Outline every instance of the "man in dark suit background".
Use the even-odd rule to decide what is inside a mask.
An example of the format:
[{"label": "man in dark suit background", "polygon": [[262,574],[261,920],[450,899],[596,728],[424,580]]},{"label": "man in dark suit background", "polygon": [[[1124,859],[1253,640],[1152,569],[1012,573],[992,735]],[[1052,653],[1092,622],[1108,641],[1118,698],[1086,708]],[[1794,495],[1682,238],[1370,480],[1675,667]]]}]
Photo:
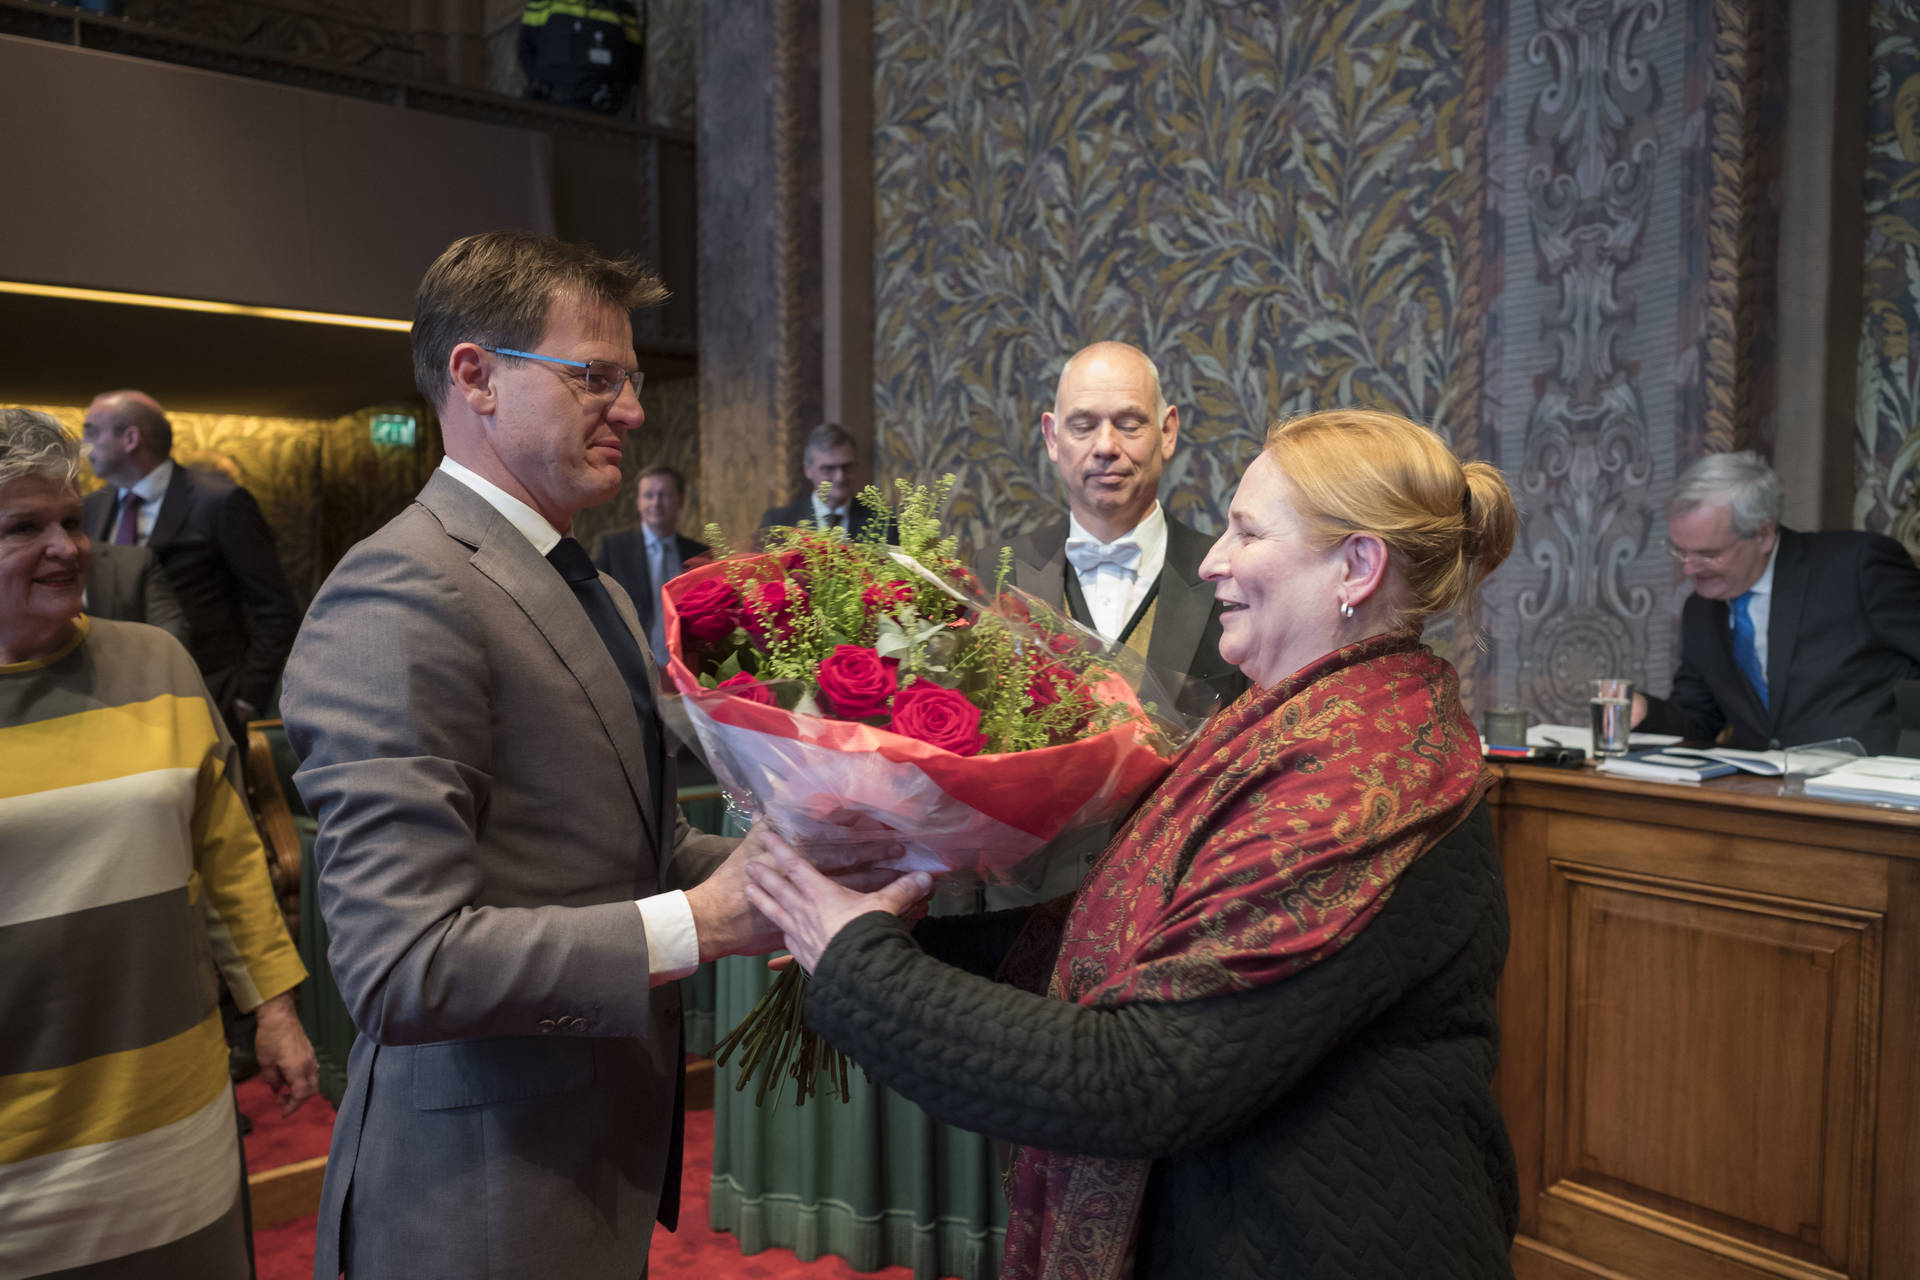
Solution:
[{"label": "man in dark suit background", "polygon": [[[767,509],[759,522],[762,530],[775,526],[845,527],[850,537],[857,537],[874,516],[855,497],[863,486],[854,437],[836,423],[822,423],[810,432],[803,453],[803,472],[808,486],[789,503]],[[823,498],[819,486],[827,485]]]},{"label": "man in dark suit background", "polygon": [[638,478],[636,508],[642,520],[642,529],[610,533],[603,538],[594,562],[625,589],[632,600],[656,661],[665,661],[660,588],[677,575],[704,562],[710,547],[679,533],[678,526],[686,495],[686,478],[674,467],[662,464],[647,467]]},{"label": "man in dark suit background", "polygon": [[1878,534],[1848,531],[1804,533],[1780,527],[1785,491],[1777,474],[1754,453],[1711,454],[1686,469],[1668,506],[1669,547],[1694,587],[1682,613],[1682,659],[1667,699],[1636,696],[1635,727],[1709,741],[1731,726],[1731,745],[1745,749],[1772,749],[1846,737],[1858,738],[1872,753],[1891,753],[1898,734],[1893,685],[1920,676],[1920,571],[1900,543]]},{"label": "man in dark suit background", "polygon": [[[1141,349],[1119,342],[1099,342],[1070,357],[1060,375],[1053,409],[1041,415],[1041,432],[1068,502],[1069,517],[1012,541],[1012,585],[1061,608],[1113,645],[1124,645],[1144,655],[1150,669],[1185,683],[1167,692],[1179,709],[1197,714],[1236,698],[1248,685],[1244,674],[1219,656],[1220,606],[1197,570],[1215,540],[1168,516],[1157,498],[1162,469],[1179,444],[1179,409],[1165,400],[1157,368]],[[1039,886],[1031,892],[988,890],[989,907],[1050,898],[1076,887],[1094,850],[1083,839],[1049,861]],[[998,571],[998,546],[978,553],[974,572],[990,587]]]},{"label": "man in dark suit background", "polygon": [[171,461],[172,426],[158,402],[141,391],[126,390],[100,394],[87,409],[81,438],[94,470],[108,486],[87,496],[83,512],[88,535],[99,543],[147,546],[163,569],[187,617],[190,650],[215,701],[238,736],[244,738],[244,723],[270,704],[300,620],[297,605],[275,551],[272,534],[252,494],[217,472],[183,467]]},{"label": "man in dark suit background", "polygon": [[85,587],[85,612],[106,619],[139,622],[162,628],[190,649],[190,633],[183,610],[166,579],[165,573],[146,547],[94,542]]}]

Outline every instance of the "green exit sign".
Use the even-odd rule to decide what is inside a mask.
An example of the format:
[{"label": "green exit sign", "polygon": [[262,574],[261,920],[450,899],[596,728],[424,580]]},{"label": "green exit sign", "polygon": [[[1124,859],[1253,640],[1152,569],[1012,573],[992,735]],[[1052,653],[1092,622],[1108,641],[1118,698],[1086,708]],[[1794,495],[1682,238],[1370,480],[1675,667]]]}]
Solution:
[{"label": "green exit sign", "polygon": [[389,414],[376,414],[371,417],[370,424],[371,437],[374,444],[403,447],[413,447],[416,441],[417,430],[415,418],[411,415]]}]

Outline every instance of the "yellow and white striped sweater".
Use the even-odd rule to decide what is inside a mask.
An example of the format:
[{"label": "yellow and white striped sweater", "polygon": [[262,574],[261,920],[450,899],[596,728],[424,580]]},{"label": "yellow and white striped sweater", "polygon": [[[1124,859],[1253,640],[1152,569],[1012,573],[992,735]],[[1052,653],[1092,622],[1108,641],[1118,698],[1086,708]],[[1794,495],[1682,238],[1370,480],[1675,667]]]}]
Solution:
[{"label": "yellow and white striped sweater", "polygon": [[102,1274],[154,1277],[221,1274],[238,1226],[236,1138],[213,968],[217,964],[243,1011],[294,986],[306,975],[274,903],[262,849],[241,795],[235,753],[185,649],[158,628],[82,617],[72,641],[48,658],[0,667],[0,1280],[104,1263]]}]

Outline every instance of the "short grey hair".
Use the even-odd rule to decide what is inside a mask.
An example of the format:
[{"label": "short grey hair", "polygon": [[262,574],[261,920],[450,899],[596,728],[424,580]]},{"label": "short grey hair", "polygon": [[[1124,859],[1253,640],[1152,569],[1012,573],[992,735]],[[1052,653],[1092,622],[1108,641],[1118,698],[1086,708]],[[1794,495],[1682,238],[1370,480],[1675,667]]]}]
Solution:
[{"label": "short grey hair", "polygon": [[824,422],[814,427],[807,436],[802,455],[809,460],[817,454],[842,448],[857,448],[855,438],[838,423]]},{"label": "short grey hair", "polygon": [[1783,481],[1769,464],[1752,451],[1710,454],[1695,461],[1681,474],[1667,508],[1669,517],[1682,515],[1705,505],[1728,507],[1734,533],[1743,539],[1758,534],[1769,521],[1778,526],[1784,512],[1785,498]]},{"label": "short grey hair", "polygon": [[50,414],[25,408],[0,408],[0,492],[19,479],[40,476],[68,486],[76,485],[79,469],[79,448],[77,440]]}]

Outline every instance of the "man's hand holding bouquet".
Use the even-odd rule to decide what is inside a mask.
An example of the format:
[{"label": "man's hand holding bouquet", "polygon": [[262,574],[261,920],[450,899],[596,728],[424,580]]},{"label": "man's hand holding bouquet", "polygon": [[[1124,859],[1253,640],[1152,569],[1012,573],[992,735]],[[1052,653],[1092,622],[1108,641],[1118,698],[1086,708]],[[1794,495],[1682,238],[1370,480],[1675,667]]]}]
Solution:
[{"label": "man's hand holding bouquet", "polygon": [[[1100,639],[1030,596],[998,589],[990,598],[956,556],[955,539],[941,536],[936,513],[953,481],[949,476],[932,489],[899,484],[898,547],[882,542],[888,519],[874,519],[856,541],[835,530],[777,529],[760,553],[729,553],[710,528],[717,559],[669,582],[663,591],[667,669],[686,719],[716,776],[735,802],[759,815],[811,862],[826,868],[871,864],[961,881],[1017,878],[1019,866],[1064,831],[1117,816],[1162,774],[1182,732],[1139,701],[1142,667],[1133,654],[1107,654]],[[804,1102],[820,1069],[844,1097],[846,1063],[804,1031],[802,976],[790,967],[759,1007],[716,1050],[718,1061],[744,1044],[741,1082],[764,1067],[760,1091],[781,1074],[795,1076]],[[860,499],[884,518],[887,505],[871,486]]]}]

